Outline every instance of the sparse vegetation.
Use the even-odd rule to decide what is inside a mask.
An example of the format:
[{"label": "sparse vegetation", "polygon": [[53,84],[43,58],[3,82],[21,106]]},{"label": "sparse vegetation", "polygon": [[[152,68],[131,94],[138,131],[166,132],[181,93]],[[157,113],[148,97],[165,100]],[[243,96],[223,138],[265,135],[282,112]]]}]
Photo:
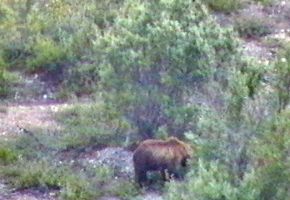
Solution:
[{"label": "sparse vegetation", "polygon": [[[118,196],[125,199],[133,196],[137,194],[137,189],[131,180],[120,179],[118,182],[114,182],[114,170],[108,166],[96,166],[84,165],[83,163],[76,160],[61,160],[62,156],[61,152],[66,150],[64,149],[56,149],[57,144],[48,143],[48,147],[41,138],[37,142],[29,136],[26,136],[26,138],[22,138],[21,141],[11,141],[9,145],[11,149],[6,148],[0,149],[0,178],[4,178],[14,187],[19,189],[28,188],[37,188],[43,190],[58,189],[60,198],[72,200],[79,199],[83,199],[87,200],[94,199],[106,194],[110,194]],[[71,150],[73,152],[77,155],[79,149]],[[105,186],[112,184],[113,188]],[[25,145],[21,142],[26,139]],[[49,152],[49,154],[44,154],[45,152]],[[61,144],[58,148],[62,148]],[[69,157],[67,159],[75,159]],[[63,143],[59,141],[59,144]]]}]

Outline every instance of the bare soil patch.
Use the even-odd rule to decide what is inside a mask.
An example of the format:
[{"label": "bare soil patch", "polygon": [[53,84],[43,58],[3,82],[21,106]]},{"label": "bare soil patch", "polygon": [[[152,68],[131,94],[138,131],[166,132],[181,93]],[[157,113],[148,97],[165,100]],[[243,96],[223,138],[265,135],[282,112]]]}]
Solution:
[{"label": "bare soil patch", "polygon": [[16,105],[18,104],[12,105],[1,105],[3,112],[0,112],[0,136],[3,137],[16,136],[19,132],[19,127],[27,129],[33,129],[37,128],[50,131],[59,131],[62,129],[61,125],[54,118],[54,114],[59,111],[68,107],[70,105],[66,103],[51,103],[45,102],[47,103],[36,104]]}]

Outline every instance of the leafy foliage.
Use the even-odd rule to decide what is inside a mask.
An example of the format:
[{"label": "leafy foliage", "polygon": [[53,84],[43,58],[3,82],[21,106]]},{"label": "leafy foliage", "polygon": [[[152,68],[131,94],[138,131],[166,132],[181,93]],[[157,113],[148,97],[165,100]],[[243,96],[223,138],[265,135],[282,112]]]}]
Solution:
[{"label": "leafy foliage", "polygon": [[14,153],[11,149],[7,148],[2,148],[4,147],[0,148],[0,164],[8,164],[12,162],[17,160],[17,156],[15,152]]},{"label": "leafy foliage", "polygon": [[284,199],[289,197],[289,192],[287,186],[289,183],[290,179],[288,171],[289,165],[289,156],[287,152],[289,151],[289,110],[279,113],[270,123],[266,123],[263,134],[258,138],[252,142],[252,148],[254,148],[254,165],[256,168],[256,188],[259,193],[259,199]]},{"label": "leafy foliage", "polygon": [[81,62],[76,64],[73,68],[68,69],[65,76],[68,78],[62,82],[63,89],[61,92],[63,96],[69,96],[71,93],[72,90],[78,96],[80,96],[86,94],[91,94],[95,92],[97,92],[98,88],[97,86],[99,79],[99,68],[96,63],[92,62]]},{"label": "leafy foliage", "polygon": [[[175,183],[170,185],[168,194],[167,199],[175,200],[180,199],[189,199],[193,198],[202,200],[209,199],[221,200],[224,199],[237,199],[236,194],[236,189],[229,183],[231,182],[229,174],[219,165],[216,163],[211,163],[208,165],[200,161],[198,166],[196,170],[192,171],[189,175],[189,179],[188,183],[181,183],[183,184]],[[179,193],[181,189],[183,192]]]},{"label": "leafy foliage", "polygon": [[[123,119],[120,116],[115,110],[113,110],[106,105],[102,103],[97,103],[93,104],[81,105],[76,105],[65,110],[61,113],[59,113],[58,117],[59,121],[65,125],[64,135],[61,141],[65,147],[82,147],[90,145],[95,145],[99,146],[108,145],[116,143],[121,144],[125,141],[125,136],[121,133],[130,131],[130,125]],[[112,138],[116,138],[113,141]]]},{"label": "leafy foliage", "polygon": [[241,37],[250,38],[257,38],[268,35],[269,34],[272,32],[271,27],[271,25],[266,21],[265,20],[258,17],[257,18],[251,17],[245,16],[247,17],[242,17],[238,18],[235,22],[235,28],[239,33]]},{"label": "leafy foliage", "polygon": [[65,59],[65,51],[59,46],[57,46],[55,42],[50,39],[46,38],[42,38],[44,39],[38,39],[35,45],[33,46],[32,53],[34,56],[27,62],[27,66],[29,66],[30,67],[32,71],[36,71],[39,68],[48,71],[55,71],[57,68],[59,62]]},{"label": "leafy foliage", "polygon": [[238,9],[241,6],[242,2],[241,0],[206,0],[205,2],[207,3],[209,7],[215,11],[221,11],[227,13],[231,12]]},{"label": "leafy foliage", "polygon": [[290,92],[289,88],[290,84],[289,80],[290,72],[290,49],[289,44],[287,45],[285,45],[284,50],[280,53],[280,57],[276,64],[275,69],[277,75],[276,80],[277,78],[276,83],[275,85],[277,89],[278,95],[279,106],[278,111],[283,111],[281,110],[285,109],[289,102],[290,98]]},{"label": "leafy foliage", "polygon": [[196,91],[196,87],[214,78],[218,81],[222,79],[221,74],[231,73],[232,66],[240,62],[236,48],[237,44],[233,37],[233,32],[220,28],[209,16],[205,7],[198,2],[184,1],[159,1],[154,3],[142,2],[135,3],[128,1],[123,10],[113,30],[109,32],[96,44],[96,48],[103,49],[100,64],[100,83],[103,90],[105,100],[118,110],[137,128],[142,137],[153,137],[158,127],[165,126],[171,134],[182,133],[194,127],[195,118],[198,114],[198,108],[193,104],[188,104],[189,99]]},{"label": "leafy foliage", "polygon": [[6,64],[2,58],[1,56],[0,59],[0,96],[4,96],[8,93],[7,85],[6,81],[7,83],[6,70]]},{"label": "leafy foliage", "polygon": [[[86,71],[78,70],[79,66],[75,66],[74,73],[63,73],[68,65],[73,67],[75,60],[82,63],[88,61],[93,53],[94,55],[93,42],[105,29],[109,29],[114,23],[117,16],[119,7],[123,5],[123,1],[98,1],[98,4],[93,0],[87,0],[80,2],[73,0],[66,1],[62,0],[37,1],[33,0],[6,1],[5,0],[0,2],[0,38],[1,58],[1,66],[4,59],[6,65],[12,68],[20,68],[27,72],[48,72],[58,77],[60,83],[63,79],[63,76],[72,81],[77,87],[64,84],[70,92],[80,93],[79,85],[83,86],[83,80],[75,79],[75,71],[85,77]],[[0,89],[3,94],[8,92],[8,84],[1,86],[4,74],[2,65],[0,69],[1,84]],[[86,86],[88,91],[91,92],[92,85]],[[93,80],[92,84],[96,84],[97,81]]]},{"label": "leafy foliage", "polygon": [[259,2],[264,5],[271,5],[275,3],[277,1],[275,0],[256,0],[254,1]]}]

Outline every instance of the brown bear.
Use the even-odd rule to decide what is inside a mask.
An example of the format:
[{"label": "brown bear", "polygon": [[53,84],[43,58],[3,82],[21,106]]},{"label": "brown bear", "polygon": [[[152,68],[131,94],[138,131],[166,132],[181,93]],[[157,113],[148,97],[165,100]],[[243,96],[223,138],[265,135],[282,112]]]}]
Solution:
[{"label": "brown bear", "polygon": [[160,171],[165,182],[167,179],[166,172],[168,172],[170,176],[174,175],[177,179],[181,177],[180,172],[182,167],[186,167],[187,163],[187,160],[191,157],[192,151],[191,147],[189,145],[174,137],[171,137],[166,140],[150,139],[141,142],[140,144],[134,152],[133,157],[135,176],[136,182],[141,186],[147,182],[147,171]]}]

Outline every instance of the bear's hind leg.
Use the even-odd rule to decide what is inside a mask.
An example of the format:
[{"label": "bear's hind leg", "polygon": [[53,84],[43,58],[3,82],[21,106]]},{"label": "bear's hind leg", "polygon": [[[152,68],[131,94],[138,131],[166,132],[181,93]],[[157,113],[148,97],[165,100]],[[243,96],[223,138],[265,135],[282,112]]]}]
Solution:
[{"label": "bear's hind leg", "polygon": [[146,171],[142,170],[136,170],[135,173],[135,179],[136,181],[139,185],[141,188],[145,183],[146,185],[147,179]]}]

